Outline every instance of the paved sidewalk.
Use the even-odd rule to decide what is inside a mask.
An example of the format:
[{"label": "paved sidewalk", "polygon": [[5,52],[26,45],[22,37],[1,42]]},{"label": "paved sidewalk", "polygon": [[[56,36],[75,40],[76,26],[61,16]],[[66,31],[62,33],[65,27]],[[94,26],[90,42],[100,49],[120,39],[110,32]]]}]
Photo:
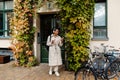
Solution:
[{"label": "paved sidewalk", "polygon": [[66,71],[65,71],[63,66],[61,66],[59,72],[60,70],[60,77],[55,76],[55,74],[54,74],[50,76],[48,73],[49,68],[47,63],[42,63],[38,66],[37,66],[30,68],[18,67],[14,67],[13,65],[13,61],[10,62],[5,64],[0,64],[0,80],[74,80],[74,72]]}]

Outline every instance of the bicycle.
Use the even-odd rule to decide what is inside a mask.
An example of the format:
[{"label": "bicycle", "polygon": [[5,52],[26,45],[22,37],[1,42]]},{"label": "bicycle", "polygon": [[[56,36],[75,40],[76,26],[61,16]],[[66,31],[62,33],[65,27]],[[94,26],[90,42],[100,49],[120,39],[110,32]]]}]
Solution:
[{"label": "bicycle", "polygon": [[[84,66],[78,69],[75,73],[75,80],[96,80],[100,79],[104,80],[108,80],[116,76],[118,71],[118,68],[114,67],[119,65],[118,64],[116,61],[117,61],[117,57],[116,59],[113,55],[108,54],[107,55],[105,50],[107,46],[104,46],[104,53],[101,53],[103,55],[99,55],[100,53],[98,54],[98,52],[93,53],[92,54],[90,50],[90,54],[91,54],[93,58],[89,58],[88,62],[87,63],[86,62]],[[111,59],[114,57],[114,60]]]},{"label": "bicycle", "polygon": [[106,74],[108,78],[108,79],[112,79],[116,77],[117,79],[118,80],[119,79],[120,80],[120,73],[119,75],[120,68],[120,56],[119,55],[120,53],[118,53],[119,50],[118,49],[114,49],[114,47],[112,46],[109,47],[113,49],[109,49],[109,52],[105,54],[109,55],[109,57],[107,57],[110,63],[108,67],[107,68]]}]

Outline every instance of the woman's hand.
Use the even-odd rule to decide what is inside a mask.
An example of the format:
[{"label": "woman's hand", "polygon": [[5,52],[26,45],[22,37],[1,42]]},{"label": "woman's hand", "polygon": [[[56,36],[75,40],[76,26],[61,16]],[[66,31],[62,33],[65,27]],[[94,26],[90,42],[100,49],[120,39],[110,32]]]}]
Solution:
[{"label": "woman's hand", "polygon": [[55,40],[52,40],[51,43],[54,44]]},{"label": "woman's hand", "polygon": [[64,40],[64,36],[62,39],[61,37],[61,42],[65,41]]}]

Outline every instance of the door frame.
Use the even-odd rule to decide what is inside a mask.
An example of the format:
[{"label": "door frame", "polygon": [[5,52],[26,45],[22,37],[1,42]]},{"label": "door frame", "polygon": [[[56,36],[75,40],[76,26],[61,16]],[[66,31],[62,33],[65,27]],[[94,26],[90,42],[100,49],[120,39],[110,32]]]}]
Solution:
[{"label": "door frame", "polygon": [[[52,12],[52,13],[41,13],[41,14],[39,14],[39,18],[41,20],[41,17],[42,15],[57,15],[57,12]],[[42,50],[41,47],[42,47],[42,44],[40,40],[40,63],[44,63],[44,62],[42,62]],[[63,52],[62,54],[63,64],[65,60],[65,54],[63,56],[64,50],[60,52]],[[43,33],[41,32],[41,23],[40,23],[40,28],[39,29],[40,29],[40,35],[42,37],[41,33]],[[41,22],[41,21],[40,21]]]}]

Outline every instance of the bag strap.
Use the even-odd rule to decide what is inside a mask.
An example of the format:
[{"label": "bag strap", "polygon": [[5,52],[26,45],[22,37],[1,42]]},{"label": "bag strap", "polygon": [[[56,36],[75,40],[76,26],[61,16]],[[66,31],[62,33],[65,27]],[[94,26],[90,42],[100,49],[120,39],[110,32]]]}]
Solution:
[{"label": "bag strap", "polygon": [[50,36],[50,42],[51,40],[51,34]]}]

